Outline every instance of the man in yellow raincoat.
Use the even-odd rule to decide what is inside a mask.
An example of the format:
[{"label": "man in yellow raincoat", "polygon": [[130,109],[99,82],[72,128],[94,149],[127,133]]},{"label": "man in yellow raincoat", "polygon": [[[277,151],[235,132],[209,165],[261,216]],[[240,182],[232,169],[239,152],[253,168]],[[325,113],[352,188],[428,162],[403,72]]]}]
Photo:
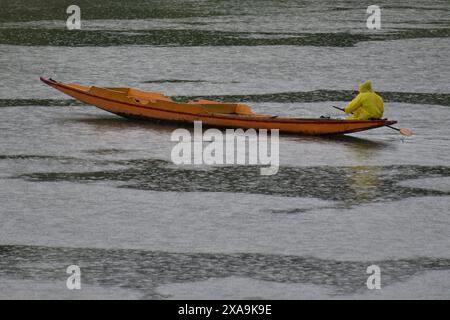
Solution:
[{"label": "man in yellow raincoat", "polygon": [[358,87],[360,93],[346,106],[344,110],[347,114],[351,114],[352,115],[346,119],[356,120],[381,119],[383,115],[384,111],[384,104],[383,100],[379,95],[374,92],[372,88],[372,83],[370,79]]}]

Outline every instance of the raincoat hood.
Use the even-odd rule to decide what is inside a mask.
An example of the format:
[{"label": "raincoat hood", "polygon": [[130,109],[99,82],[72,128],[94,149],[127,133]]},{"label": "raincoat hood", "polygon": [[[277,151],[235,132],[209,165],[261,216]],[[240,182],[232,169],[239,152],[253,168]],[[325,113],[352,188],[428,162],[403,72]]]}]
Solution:
[{"label": "raincoat hood", "polygon": [[372,88],[372,84],[371,80],[367,80],[366,82],[360,85],[358,89],[360,93],[367,92],[373,92]]}]

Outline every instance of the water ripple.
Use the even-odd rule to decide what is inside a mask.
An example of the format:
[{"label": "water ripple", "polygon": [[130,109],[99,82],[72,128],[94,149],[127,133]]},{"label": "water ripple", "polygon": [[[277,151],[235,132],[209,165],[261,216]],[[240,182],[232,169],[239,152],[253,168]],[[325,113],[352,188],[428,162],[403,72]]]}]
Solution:
[{"label": "water ripple", "polygon": [[207,170],[199,170],[192,167],[175,167],[165,160],[153,159],[111,160],[110,164],[119,165],[124,169],[81,172],[41,172],[25,174],[14,177],[30,181],[45,182],[70,181],[68,182],[86,183],[98,181],[112,181],[120,183],[119,187],[146,190],[170,192],[224,192],[275,195],[289,197],[310,197],[328,200],[341,201],[347,205],[352,205],[380,201],[390,201],[419,196],[447,196],[449,192],[417,187],[400,186],[399,182],[406,180],[433,177],[450,177],[450,167],[442,166],[397,165],[387,166],[364,166],[342,167],[315,166],[303,167],[280,167],[278,174],[271,176],[260,176],[258,166],[237,166],[211,167]]},{"label": "water ripple", "polygon": [[367,278],[366,269],[370,264],[377,264],[383,271],[383,286],[407,280],[413,276],[426,271],[450,269],[450,259],[421,257],[406,259],[375,261],[342,261],[285,255],[245,253],[226,254],[210,253],[177,253],[124,249],[71,248],[10,245],[2,245],[0,249],[0,277],[12,279],[44,281],[59,281],[64,284],[66,280],[65,267],[76,263],[82,270],[82,280],[84,284],[106,287],[118,287],[143,291],[145,298],[161,298],[155,290],[158,286],[171,283],[196,282],[212,278],[241,277],[281,283],[304,283],[332,287],[335,295],[348,294],[366,291],[365,283]]}]

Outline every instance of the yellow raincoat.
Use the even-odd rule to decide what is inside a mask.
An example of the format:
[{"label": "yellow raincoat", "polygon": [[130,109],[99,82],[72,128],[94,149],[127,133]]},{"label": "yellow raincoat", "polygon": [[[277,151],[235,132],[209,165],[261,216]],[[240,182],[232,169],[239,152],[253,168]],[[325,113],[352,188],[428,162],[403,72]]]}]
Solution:
[{"label": "yellow raincoat", "polygon": [[372,83],[369,79],[368,81],[358,87],[360,93],[344,108],[345,112],[352,115],[346,119],[357,120],[381,119],[383,115],[384,111],[384,103],[382,98],[372,90]]}]

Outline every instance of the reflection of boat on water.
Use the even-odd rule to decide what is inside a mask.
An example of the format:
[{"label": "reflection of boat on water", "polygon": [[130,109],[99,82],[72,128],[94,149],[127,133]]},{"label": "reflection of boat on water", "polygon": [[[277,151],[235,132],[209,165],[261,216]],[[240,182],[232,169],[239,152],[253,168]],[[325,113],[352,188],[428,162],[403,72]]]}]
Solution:
[{"label": "reflection of boat on water", "polygon": [[340,141],[345,149],[346,154],[352,159],[351,164],[354,161],[357,165],[348,165],[345,167],[345,179],[348,190],[348,198],[346,201],[350,203],[365,203],[373,201],[383,193],[383,168],[376,164],[374,160],[379,152],[393,151],[396,148],[390,143],[369,139],[371,140],[353,136],[335,136],[326,138],[330,141]]},{"label": "reflection of boat on water", "polygon": [[150,120],[191,123],[195,121],[202,121],[204,125],[217,127],[267,129],[278,129],[282,132],[289,133],[311,135],[325,135],[350,133],[372,129],[396,123],[396,121],[382,120],[358,120],[324,119],[293,118],[254,113],[249,106],[241,103],[225,103],[207,100],[190,101],[185,103],[176,102],[160,93],[143,91],[131,88],[110,88],[63,83],[50,79],[41,78],[42,81],[48,85],[83,102],[88,103],[115,114],[128,118],[134,118]]},{"label": "reflection of boat on water", "polygon": [[382,183],[380,180],[381,170],[379,167],[373,166],[358,166],[349,168],[349,185],[353,192],[350,196],[354,201],[359,202],[369,202],[377,198],[379,191],[380,186]]}]

